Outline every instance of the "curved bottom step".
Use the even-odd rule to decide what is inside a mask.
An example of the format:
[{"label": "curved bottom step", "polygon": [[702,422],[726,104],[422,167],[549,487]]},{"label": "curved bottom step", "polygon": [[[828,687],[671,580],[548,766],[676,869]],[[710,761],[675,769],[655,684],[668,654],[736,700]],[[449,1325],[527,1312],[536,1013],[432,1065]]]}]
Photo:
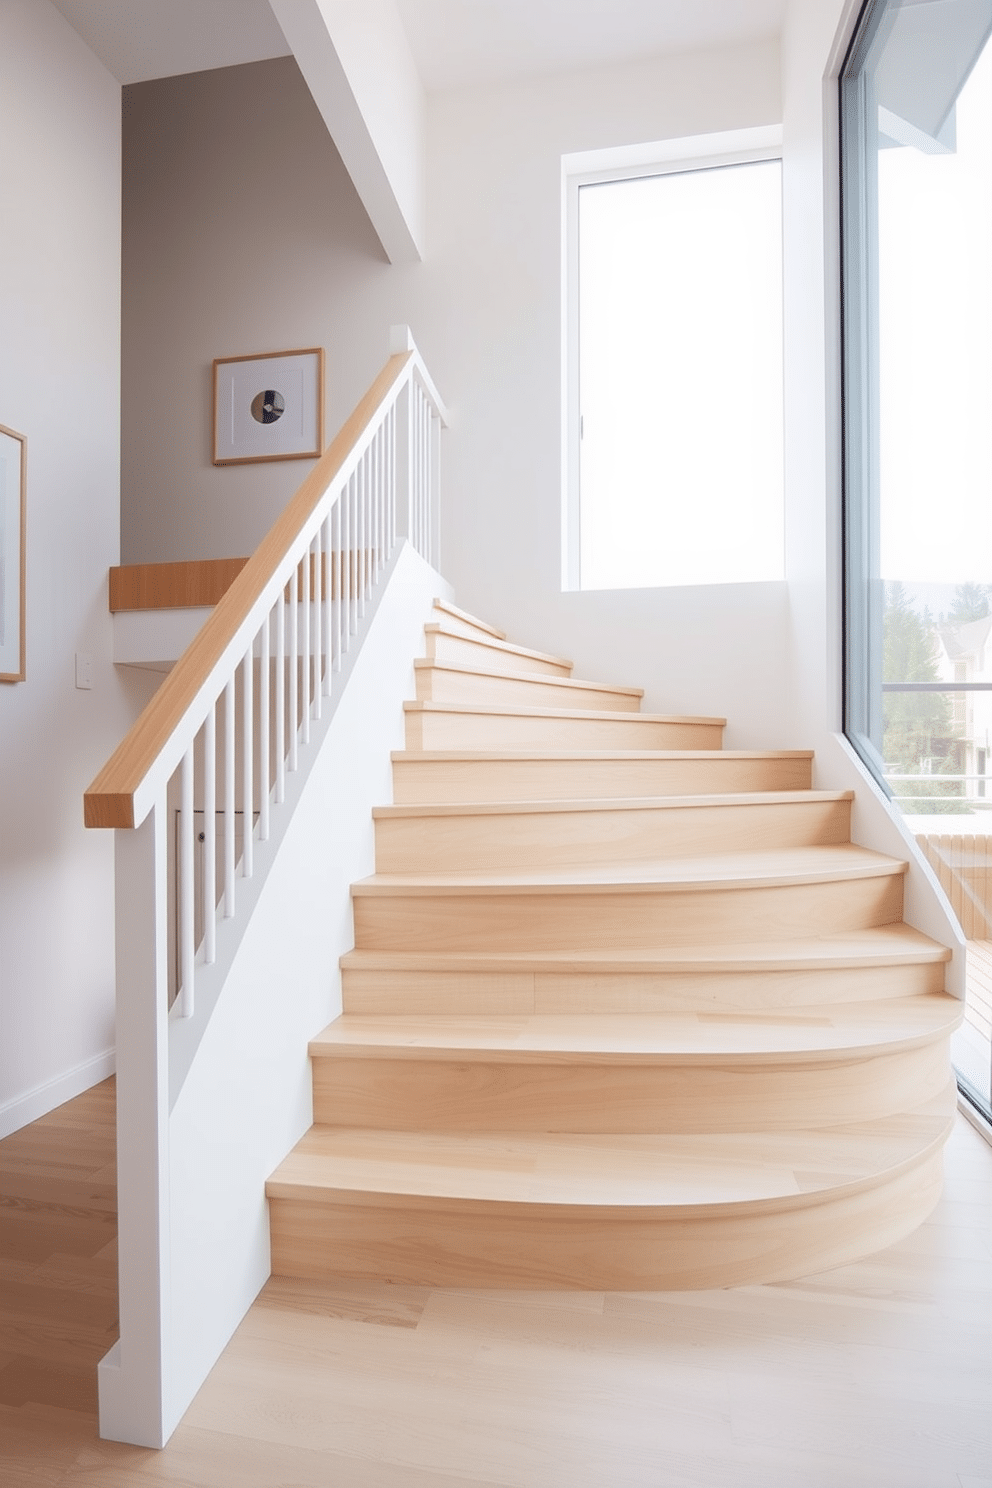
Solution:
[{"label": "curved bottom step", "polygon": [[547,1289],[672,1290],[751,1284],[791,1279],[852,1261],[901,1239],[928,1216],[941,1194],[941,1148],[954,1118],[954,1082],[940,1096],[906,1114],[859,1126],[781,1134],[692,1137],[544,1137],[402,1133],[314,1127],[268,1182],[273,1274],[310,1278],[362,1277],[409,1284]]}]

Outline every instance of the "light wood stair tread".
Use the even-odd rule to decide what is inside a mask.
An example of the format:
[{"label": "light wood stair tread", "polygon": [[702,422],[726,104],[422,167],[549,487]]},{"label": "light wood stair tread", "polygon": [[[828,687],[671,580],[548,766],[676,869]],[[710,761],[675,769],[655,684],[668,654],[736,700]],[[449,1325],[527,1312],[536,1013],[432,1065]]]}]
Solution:
[{"label": "light wood stair tread", "polygon": [[[554,664],[568,670],[575,666],[571,660],[552,654],[521,646],[495,635],[487,637],[479,635],[477,644],[491,648],[501,654],[509,656],[517,656],[531,660]],[[443,621],[425,624],[425,634],[448,637],[453,640],[468,640],[464,633],[446,627]],[[449,662],[435,663],[431,664],[449,666]]]},{"label": "light wood stair tread", "polygon": [[[764,751],[716,750],[549,750],[457,751],[424,750],[420,751],[396,750],[391,753],[392,762],[441,763],[513,762],[536,761],[653,761],[740,760],[745,761],[812,760],[814,751],[802,750]],[[635,715],[622,713],[615,716],[627,720],[633,717],[655,722],[692,723],[723,725],[726,720],[713,718],[672,717],[640,713]],[[459,706],[458,711],[557,713],[557,710],[491,709],[463,708]],[[408,704],[404,707],[421,710],[439,707],[432,703]],[[445,705],[446,712],[457,705]]]},{"label": "light wood stair tread", "polygon": [[515,682],[539,686],[545,685],[563,689],[563,698],[570,691],[592,691],[615,695],[620,694],[640,699],[644,694],[644,689],[620,684],[611,684],[551,674],[528,672],[489,672],[481,668],[449,662],[440,662],[419,656],[414,662],[415,671],[433,671],[473,677],[491,679],[500,684]]},{"label": "light wood stair tread", "polygon": [[803,1208],[818,1195],[869,1188],[892,1172],[911,1165],[944,1140],[953,1117],[956,1092],[952,1081],[940,1096],[908,1112],[856,1125],[781,1133],[734,1133],[723,1135],[574,1135],[570,1134],[405,1132],[314,1126],[265,1184],[268,1198],[434,1207],[438,1200],[485,1205],[502,1204],[589,1207],[601,1213],[620,1207],[644,1212],[738,1212],[743,1208]]},{"label": "light wood stair tread", "polygon": [[355,949],[341,957],[341,967],[382,971],[506,972],[521,971],[555,973],[593,970],[600,973],[741,971],[751,973],[764,971],[809,970],[815,968],[857,969],[879,964],[914,964],[950,961],[951,951],[902,922],[835,936],[752,943],[708,943],[697,946],[662,946],[648,952],[641,948],[547,952],[386,951]]},{"label": "light wood stair tread", "polygon": [[689,808],[766,806],[779,804],[854,801],[854,791],[798,791],[729,792],[700,795],[558,799],[498,802],[392,805],[373,808],[373,818],[384,820],[405,818],[527,815],[654,810],[673,811]]},{"label": "light wood stair tread", "polygon": [[[548,708],[519,704],[488,704],[408,700],[403,703],[404,711],[410,713],[457,713],[484,717],[493,716],[518,716],[551,719],[575,718],[585,721],[591,717],[589,709]],[[699,725],[725,728],[726,719],[716,717],[651,714],[640,712],[597,710],[593,716],[597,720],[683,725]],[[499,676],[500,681],[506,680],[505,676]],[[616,691],[624,689],[605,689]]]},{"label": "light wood stair tread", "polygon": [[363,1016],[344,1013],[309,1043],[310,1056],[482,1061],[650,1064],[741,1062],[758,1065],[795,1059],[804,1063],[841,1058],[846,1054],[871,1055],[922,1045],[949,1034],[961,1023],[962,1002],[943,992],[877,1002],[806,1006],[802,1010],[706,1011],[695,1013],[437,1016]]},{"label": "light wood stair tread", "polygon": [[375,874],[352,884],[352,896],[379,895],[427,896],[442,893],[446,896],[542,894],[594,894],[621,888],[632,894],[670,889],[684,892],[713,888],[749,888],[906,874],[908,863],[850,844],[714,854],[706,857],[558,866],[548,871]]},{"label": "light wood stair tread", "polygon": [[456,606],[450,602],[436,597],[433,601],[433,609],[449,614],[462,621],[500,640],[506,640],[506,633]]}]

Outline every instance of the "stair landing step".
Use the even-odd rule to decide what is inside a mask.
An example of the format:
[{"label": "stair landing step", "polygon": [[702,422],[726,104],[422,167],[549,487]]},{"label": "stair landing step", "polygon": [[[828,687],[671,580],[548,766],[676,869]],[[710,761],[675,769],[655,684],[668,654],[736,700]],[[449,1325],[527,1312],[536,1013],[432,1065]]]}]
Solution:
[{"label": "stair landing step", "polygon": [[579,952],[499,952],[351,950],[341,958],[341,968],[385,972],[504,973],[673,973],[806,971],[818,968],[857,969],[878,965],[908,965],[949,962],[952,951],[903,923],[839,935],[761,943],[708,943],[697,946],[660,947],[649,952],[639,947],[583,950]]},{"label": "stair landing step", "polygon": [[714,888],[749,888],[904,875],[909,864],[851,844],[776,849],[763,852],[714,854],[706,857],[561,866],[546,871],[440,874],[376,874],[352,884],[352,896],[494,896],[592,894],[619,890],[632,894],[671,890],[684,893]]},{"label": "stair landing step", "polygon": [[[813,760],[813,750],[759,751],[711,750],[532,750],[473,751],[428,750],[415,752],[398,750],[391,753],[393,763],[453,763],[555,761],[696,761],[700,760],[745,761]],[[454,705],[407,703],[407,709],[473,712],[559,714],[557,710],[492,708],[480,709]],[[659,722],[725,725],[724,719],[644,714],[640,712],[638,719]],[[631,715],[621,712],[617,717],[627,720]]]},{"label": "stair landing step", "polygon": [[450,817],[530,815],[656,810],[670,812],[695,808],[714,808],[845,802],[854,801],[854,791],[823,791],[800,790],[792,791],[732,792],[666,797],[616,797],[497,802],[437,803],[388,805],[373,808],[373,818],[382,820]]},{"label": "stair landing step", "polygon": [[[543,719],[562,719],[575,718],[586,722],[592,717],[597,721],[617,721],[625,723],[688,725],[721,728],[726,726],[726,718],[703,716],[651,714],[624,710],[552,708],[520,704],[491,704],[448,702],[432,700],[410,700],[403,703],[403,710],[408,713],[452,713],[486,717],[521,717]],[[585,685],[566,679],[560,679],[574,686]],[[603,689],[607,691],[623,691],[627,689]],[[498,680],[507,680],[502,674]],[[602,684],[589,684],[597,688]]]},{"label": "stair landing step", "polygon": [[436,597],[433,601],[433,608],[446,614],[450,615],[472,627],[505,642],[507,637],[505,632],[479,619],[473,615],[459,608],[450,602]]},{"label": "stair landing step", "polygon": [[268,1198],[408,1208],[435,1207],[439,1200],[475,1206],[510,1205],[665,1211],[687,1217],[704,1210],[730,1213],[770,1207],[777,1211],[806,1207],[812,1199],[841,1191],[854,1192],[917,1162],[945,1140],[955,1108],[956,1092],[952,1081],[940,1096],[913,1111],[856,1125],[782,1133],[735,1133],[724,1135],[585,1135],[563,1134],[403,1132],[313,1126],[265,1185]]},{"label": "stair landing step", "polygon": [[804,1007],[801,1012],[793,1010],[743,1012],[739,1010],[643,1014],[541,1014],[510,1016],[363,1016],[344,1013],[309,1043],[313,1058],[362,1058],[496,1063],[666,1065],[737,1063],[744,1059],[751,1066],[799,1059],[804,1064],[920,1047],[950,1035],[962,1020],[963,1004],[949,994],[939,993],[862,1003]]},{"label": "stair landing step", "polygon": [[[513,658],[525,663],[537,663],[553,668],[555,673],[568,676],[575,665],[570,659],[519,645],[495,636],[468,636],[458,624],[451,624],[442,616],[440,621],[425,624],[425,635],[434,644],[452,642],[451,650],[457,652],[476,647],[481,649],[478,659],[483,662],[509,663]],[[472,658],[464,661],[433,661],[435,665],[456,666],[474,669]]]}]

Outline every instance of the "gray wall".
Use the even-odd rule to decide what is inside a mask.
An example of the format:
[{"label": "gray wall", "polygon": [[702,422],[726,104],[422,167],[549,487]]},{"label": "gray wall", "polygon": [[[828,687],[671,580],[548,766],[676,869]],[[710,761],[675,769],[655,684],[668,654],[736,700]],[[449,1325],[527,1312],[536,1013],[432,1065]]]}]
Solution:
[{"label": "gray wall", "polygon": [[222,468],[212,466],[212,358],[320,345],[328,349],[326,402],[329,436],[338,427],[385,357],[385,328],[373,343],[356,322],[355,278],[373,288],[390,274],[389,265],[292,57],[132,85],[124,90],[122,553],[129,562],[247,554],[253,550],[313,462],[295,461]]}]

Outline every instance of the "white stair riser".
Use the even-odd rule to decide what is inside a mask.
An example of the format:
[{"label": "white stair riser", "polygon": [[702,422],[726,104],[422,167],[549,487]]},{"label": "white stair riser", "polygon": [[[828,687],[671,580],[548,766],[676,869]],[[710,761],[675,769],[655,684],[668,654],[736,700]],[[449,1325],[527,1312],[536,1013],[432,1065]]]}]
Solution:
[{"label": "white stair riser", "polygon": [[715,889],[624,892],[622,888],[592,893],[478,894],[472,896],[355,894],[354,903],[356,947],[381,950],[550,951],[692,945],[723,939],[751,942],[862,929],[897,922],[902,916],[903,876],[899,874],[808,884]]},{"label": "white stair riser", "polygon": [[416,1057],[391,1058],[324,1055],[313,1060],[314,1120],[318,1124],[410,1131],[687,1134],[784,1131],[875,1120],[939,1095],[947,1085],[948,1042],[945,1036],[924,1047],[871,1056],[870,1051],[829,1064],[792,1055],[776,1066],[743,1061],[714,1067],[690,1062],[657,1065],[552,1061],[544,1065],[505,1057],[493,1060]]},{"label": "white stair riser", "polygon": [[446,762],[420,759],[414,753],[392,763],[395,804],[425,804],[488,803],[536,800],[578,800],[709,794],[752,791],[785,791],[810,789],[811,771],[809,759],[754,761],[729,759],[677,760],[490,760]]},{"label": "white stair riser", "polygon": [[622,749],[641,750],[720,749],[723,729],[717,725],[658,721],[633,715],[628,719],[598,718],[591,711],[588,717],[548,717],[539,715],[438,712],[406,711],[406,748],[414,750],[582,749]]},{"label": "white stair riser", "polygon": [[445,631],[426,633],[426,657],[441,664],[462,667],[475,667],[484,672],[528,673],[569,677],[572,669],[569,662],[501,648],[493,637],[488,644],[482,636],[471,638],[467,636],[449,634]]},{"label": "white stair riser", "polygon": [[696,856],[719,852],[843,844],[850,839],[850,801],[799,800],[790,802],[689,807],[647,806],[638,809],[507,813],[464,815],[378,817],[375,822],[376,870],[383,873],[499,871],[588,864],[606,861],[648,861],[660,858]]},{"label": "white stair riser", "polygon": [[890,1245],[910,1233],[934,1210],[943,1184],[939,1151],[893,1176],[886,1175],[867,1190],[846,1191],[806,1207],[715,1206],[725,1212],[700,1215],[630,1207],[601,1213],[586,1207],[441,1201],[351,1192],[310,1202],[270,1197],[272,1273],[324,1280],[340,1276],[407,1284],[554,1290],[689,1290],[786,1281],[849,1263],[863,1256],[867,1234],[874,1249]]},{"label": "white stair riser", "polygon": [[482,1014],[645,1013],[735,1009],[765,1011],[910,996],[943,990],[944,963],[931,964],[752,972],[697,972],[665,973],[420,971],[363,970],[346,966],[342,972],[343,1004],[346,1013],[398,1015],[419,1013],[441,1015]]},{"label": "white stair riser", "polygon": [[581,709],[638,713],[641,699],[638,695],[606,688],[585,687],[579,682],[564,685],[536,676],[532,679],[515,676],[488,675],[469,671],[450,671],[442,667],[419,665],[415,668],[417,700],[422,701],[453,702],[462,704],[503,706],[518,704],[530,707]]}]

